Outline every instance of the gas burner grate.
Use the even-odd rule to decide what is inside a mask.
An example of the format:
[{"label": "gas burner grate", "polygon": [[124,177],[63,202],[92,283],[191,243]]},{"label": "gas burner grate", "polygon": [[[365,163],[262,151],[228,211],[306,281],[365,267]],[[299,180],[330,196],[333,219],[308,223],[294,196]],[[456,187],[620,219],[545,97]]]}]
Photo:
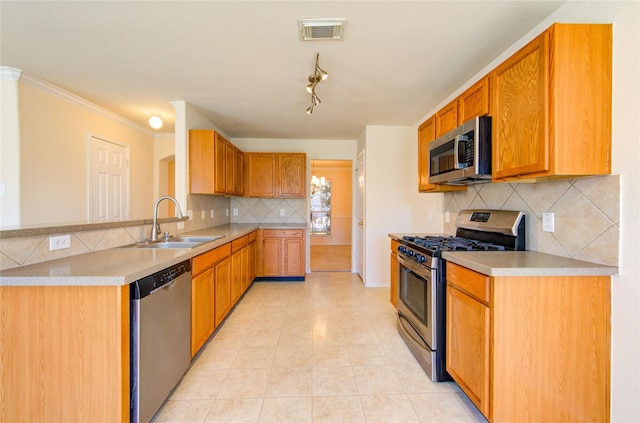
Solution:
[{"label": "gas burner grate", "polygon": [[504,246],[467,238],[448,236],[450,237],[438,236],[428,236],[424,237],[408,236],[404,236],[403,240],[433,252],[448,251],[501,251],[506,250]]}]

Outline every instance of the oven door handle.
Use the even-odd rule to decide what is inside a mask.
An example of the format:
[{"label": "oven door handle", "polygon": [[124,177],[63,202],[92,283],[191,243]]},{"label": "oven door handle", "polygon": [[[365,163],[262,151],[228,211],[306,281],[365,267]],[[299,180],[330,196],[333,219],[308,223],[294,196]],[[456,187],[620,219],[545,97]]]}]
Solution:
[{"label": "oven door handle", "polygon": [[407,268],[423,278],[432,278],[427,266],[422,266],[410,260],[399,254],[398,255],[398,262],[403,266]]},{"label": "oven door handle", "polygon": [[426,342],[414,328],[411,324],[402,313],[398,312],[399,323],[403,326],[404,332],[423,348],[428,349],[430,348]]}]

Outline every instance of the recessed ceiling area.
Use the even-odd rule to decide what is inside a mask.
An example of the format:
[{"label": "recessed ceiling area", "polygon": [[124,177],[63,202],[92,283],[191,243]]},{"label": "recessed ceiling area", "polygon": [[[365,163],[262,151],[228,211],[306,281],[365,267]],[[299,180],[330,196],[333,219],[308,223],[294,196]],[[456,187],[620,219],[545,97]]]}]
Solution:
[{"label": "recessed ceiling area", "polygon": [[[174,111],[170,101],[186,100],[231,138],[340,139],[356,139],[367,125],[413,125],[490,62],[559,7],[563,1],[204,1],[200,2],[118,1],[16,1],[2,1],[0,20],[0,65],[20,69],[58,86],[145,127],[151,114],[161,114],[164,124],[160,132],[174,132]],[[299,18],[346,18],[343,40],[301,41],[299,34]],[[322,104],[311,116],[304,113],[310,102],[306,87],[318,52],[324,69],[332,76],[322,83]]]}]

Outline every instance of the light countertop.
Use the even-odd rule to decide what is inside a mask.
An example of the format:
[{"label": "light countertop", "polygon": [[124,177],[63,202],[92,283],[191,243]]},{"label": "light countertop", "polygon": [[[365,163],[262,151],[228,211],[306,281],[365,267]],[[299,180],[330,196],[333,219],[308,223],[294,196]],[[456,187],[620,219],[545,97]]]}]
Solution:
[{"label": "light countertop", "polygon": [[452,262],[489,276],[599,276],[614,275],[619,273],[617,267],[610,266],[532,251],[477,251],[473,252],[466,251],[462,252],[443,252],[442,257],[448,262]]},{"label": "light countertop", "polygon": [[177,234],[175,235],[189,235],[212,236],[223,235],[223,238],[188,249],[111,248],[10,269],[4,270],[0,276],[0,286],[92,286],[125,285],[220,246],[260,228],[306,229],[306,224],[229,224]]}]

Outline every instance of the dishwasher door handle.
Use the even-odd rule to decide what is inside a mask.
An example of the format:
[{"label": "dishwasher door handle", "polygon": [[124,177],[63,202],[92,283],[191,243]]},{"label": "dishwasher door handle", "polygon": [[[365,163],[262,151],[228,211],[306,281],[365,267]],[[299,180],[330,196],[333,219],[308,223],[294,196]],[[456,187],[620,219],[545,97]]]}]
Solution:
[{"label": "dishwasher door handle", "polygon": [[167,291],[172,289],[176,285],[177,279],[174,280],[168,284],[163,285],[151,291],[149,295],[151,295],[160,290],[165,290]]}]

